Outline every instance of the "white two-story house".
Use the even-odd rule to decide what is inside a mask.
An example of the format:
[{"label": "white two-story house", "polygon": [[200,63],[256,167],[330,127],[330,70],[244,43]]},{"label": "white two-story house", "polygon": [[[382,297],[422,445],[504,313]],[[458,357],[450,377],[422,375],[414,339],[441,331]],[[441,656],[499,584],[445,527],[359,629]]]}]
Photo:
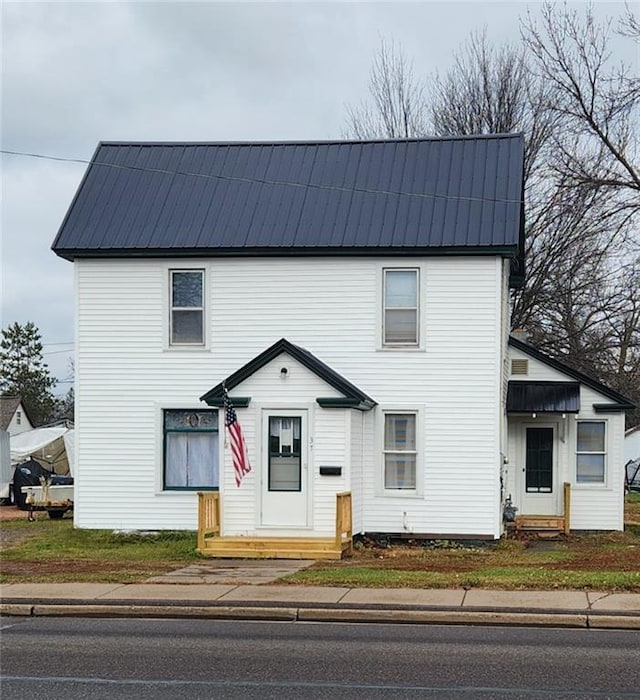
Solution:
[{"label": "white two-story house", "polygon": [[[331,538],[336,530],[336,494],[349,492],[353,533],[496,539],[503,533],[503,504],[508,495],[520,513],[563,515],[562,484],[574,485],[572,515],[576,528],[622,528],[622,440],[626,399],[595,383],[587,385],[518,340],[509,345],[509,292],[524,276],[523,139],[518,135],[365,142],[214,143],[100,143],[52,247],[55,253],[74,262],[76,293],[76,526],[87,528],[197,529],[197,492],[216,493],[218,539],[250,542]],[[252,468],[237,487],[222,411],[223,382],[235,406]]]}]

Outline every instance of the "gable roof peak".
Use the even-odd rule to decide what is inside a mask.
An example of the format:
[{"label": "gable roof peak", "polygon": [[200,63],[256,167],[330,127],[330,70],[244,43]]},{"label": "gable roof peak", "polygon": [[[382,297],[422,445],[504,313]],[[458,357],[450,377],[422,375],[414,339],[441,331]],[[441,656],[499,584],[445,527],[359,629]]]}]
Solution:
[{"label": "gable roof peak", "polygon": [[306,349],[292,343],[285,338],[281,338],[265,350],[200,397],[200,400],[210,405],[218,404],[223,395],[225,390],[230,391],[280,355],[286,353],[339,392],[347,399],[352,400],[353,406],[363,410],[369,410],[378,403],[344,377],[326,364]]}]

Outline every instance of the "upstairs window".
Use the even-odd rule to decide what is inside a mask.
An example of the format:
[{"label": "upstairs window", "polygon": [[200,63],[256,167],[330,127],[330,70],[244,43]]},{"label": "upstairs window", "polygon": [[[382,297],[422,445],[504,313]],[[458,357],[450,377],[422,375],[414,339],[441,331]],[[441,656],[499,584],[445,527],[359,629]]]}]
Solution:
[{"label": "upstairs window", "polygon": [[170,270],[170,344],[173,346],[204,345],[204,270]]},{"label": "upstairs window", "polygon": [[576,482],[580,484],[605,484],[605,459],[606,455],[605,440],[605,421],[580,421],[577,425],[576,475]]},{"label": "upstairs window", "polygon": [[383,346],[417,346],[419,342],[419,276],[418,269],[385,269],[383,276]]},{"label": "upstairs window", "polygon": [[384,489],[389,490],[405,490],[416,491],[416,466],[417,458],[416,435],[416,413],[385,413],[384,418]]}]

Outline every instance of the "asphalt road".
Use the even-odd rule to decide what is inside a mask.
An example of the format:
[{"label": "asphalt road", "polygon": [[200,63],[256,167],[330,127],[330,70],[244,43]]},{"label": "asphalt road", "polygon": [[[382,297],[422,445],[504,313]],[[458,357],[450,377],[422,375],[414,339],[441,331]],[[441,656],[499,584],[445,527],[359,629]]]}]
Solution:
[{"label": "asphalt road", "polygon": [[640,632],[405,625],[226,622],[200,620],[117,620],[61,618],[6,618],[0,621],[1,700],[78,699],[154,700],[268,698],[283,700],[362,698],[376,700],[383,698],[466,699],[613,699],[640,699]]}]

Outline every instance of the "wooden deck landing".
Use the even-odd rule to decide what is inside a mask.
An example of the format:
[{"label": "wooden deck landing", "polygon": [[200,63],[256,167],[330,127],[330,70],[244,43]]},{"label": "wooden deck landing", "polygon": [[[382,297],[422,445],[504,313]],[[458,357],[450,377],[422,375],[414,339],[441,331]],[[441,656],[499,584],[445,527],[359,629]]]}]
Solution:
[{"label": "wooden deck landing", "polygon": [[527,514],[516,516],[515,523],[516,532],[524,532],[537,533],[542,536],[546,536],[563,533],[568,536],[570,529],[571,488],[569,483],[565,483],[563,491],[563,515],[543,515]]},{"label": "wooden deck landing", "polygon": [[208,540],[204,549],[199,552],[206,556],[216,558],[266,558],[289,559],[341,559],[348,547],[337,547],[334,538],[293,538],[267,537],[263,538],[253,537],[216,537]]},{"label": "wooden deck landing", "polygon": [[198,552],[206,556],[216,558],[274,558],[297,559],[339,559],[352,551],[351,494],[347,492],[336,494],[336,534],[332,537],[299,537],[220,536],[220,497],[218,492],[198,493],[199,510],[198,515]]}]

